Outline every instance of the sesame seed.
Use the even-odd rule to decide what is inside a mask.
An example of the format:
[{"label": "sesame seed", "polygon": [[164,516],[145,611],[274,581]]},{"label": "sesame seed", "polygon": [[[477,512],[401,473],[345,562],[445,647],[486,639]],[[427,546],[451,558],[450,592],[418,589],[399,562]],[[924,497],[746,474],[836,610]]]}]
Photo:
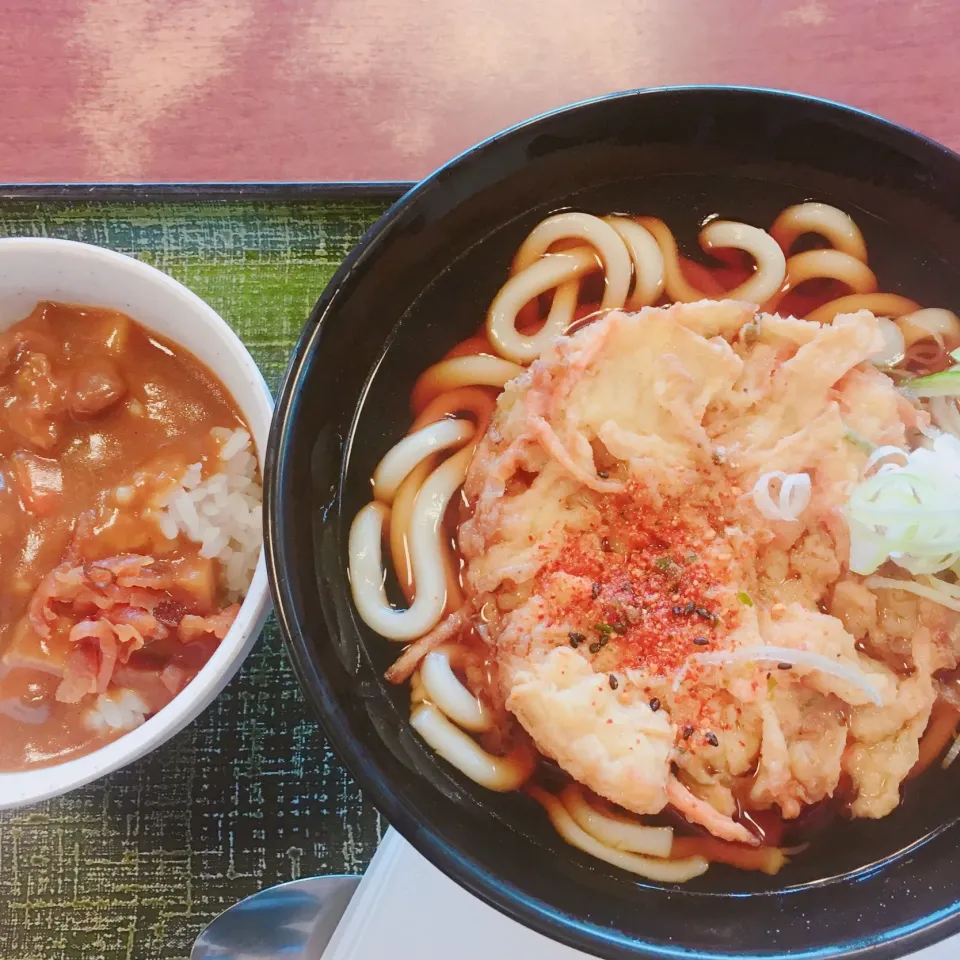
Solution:
[{"label": "sesame seed", "polygon": [[616,690],[618,688],[619,682],[615,674],[610,674],[608,678],[609,685],[612,690]]},{"label": "sesame seed", "polygon": [[649,705],[652,712],[656,712],[660,710],[661,706],[660,700],[656,697],[652,697],[649,701]]},{"label": "sesame seed", "polygon": [[592,642],[589,647],[589,651],[594,654],[598,653],[601,649],[602,645],[600,642]]},{"label": "sesame seed", "polygon": [[708,744],[716,748],[719,744],[718,738],[716,736],[713,732],[707,732],[705,735],[705,739]]},{"label": "sesame seed", "polygon": [[684,724],[682,728],[682,736],[684,740],[688,739],[693,735],[694,729],[692,725],[688,724]]},{"label": "sesame seed", "polygon": [[598,583],[593,583],[591,590],[591,595],[593,599],[596,599],[599,595],[601,591],[601,585]]},{"label": "sesame seed", "polygon": [[710,642],[708,638],[701,636],[699,636],[692,639],[693,644],[700,646],[706,645]]},{"label": "sesame seed", "polygon": [[788,670],[792,669],[792,663],[781,662],[776,665],[779,670]]},{"label": "sesame seed", "polygon": [[571,647],[575,649],[587,639],[583,634],[576,632],[570,632],[568,635]]}]

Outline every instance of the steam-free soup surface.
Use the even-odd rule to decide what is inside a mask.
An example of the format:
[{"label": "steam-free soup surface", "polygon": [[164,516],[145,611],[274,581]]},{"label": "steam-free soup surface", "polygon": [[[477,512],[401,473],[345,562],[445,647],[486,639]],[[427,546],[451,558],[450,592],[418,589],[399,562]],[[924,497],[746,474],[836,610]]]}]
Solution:
[{"label": "steam-free soup surface", "polygon": [[0,771],[46,764],[99,747],[132,724],[97,721],[97,704],[124,691],[136,693],[135,701],[119,701],[118,711],[149,714],[162,707],[206,662],[233,619],[219,583],[218,560],[201,556],[197,545],[181,535],[168,539],[157,522],[157,499],[180,482],[188,465],[202,463],[205,474],[218,457],[217,430],[234,431],[243,424],[233,400],[215,376],[186,351],[152,334],[120,312],[41,302],[29,316],[0,335]]}]

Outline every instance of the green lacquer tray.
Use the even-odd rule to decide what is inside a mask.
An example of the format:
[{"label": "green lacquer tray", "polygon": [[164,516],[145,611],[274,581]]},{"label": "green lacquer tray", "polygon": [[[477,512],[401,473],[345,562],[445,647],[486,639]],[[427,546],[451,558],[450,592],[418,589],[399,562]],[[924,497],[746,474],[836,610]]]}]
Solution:
[{"label": "green lacquer tray", "polygon": [[[222,909],[262,887],[305,875],[363,871],[386,827],[333,754],[303,701],[272,617],[244,667],[214,703],[189,728],[144,760],[64,797],[0,815],[0,960],[183,960],[200,929]],[[237,330],[275,392],[290,351],[318,294],[365,230],[403,192],[404,184],[213,185],[0,187],[0,236],[50,236],[89,242],[129,253],[174,276],[213,306]]]}]

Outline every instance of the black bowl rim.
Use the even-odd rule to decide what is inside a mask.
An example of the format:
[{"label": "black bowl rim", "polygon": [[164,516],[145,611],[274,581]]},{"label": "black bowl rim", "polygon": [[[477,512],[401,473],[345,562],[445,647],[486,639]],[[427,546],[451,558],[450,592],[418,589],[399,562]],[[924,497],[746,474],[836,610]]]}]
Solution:
[{"label": "black bowl rim", "polygon": [[[925,162],[960,164],[960,155],[920,133],[862,109],[820,97],[774,88],[709,84],[638,88],[582,100],[539,114],[504,129],[466,149],[410,189],[368,229],[329,280],[309,316],[295,346],[279,388],[268,443],[264,473],[264,544],[269,580],[277,619],[298,680],[327,737],[355,780],[399,833],[435,867],[487,904],[533,930],[588,954],[600,943],[638,946],[637,941],[603,934],[574,924],[487,872],[466,855],[439,841],[401,794],[391,789],[365,747],[349,731],[329,683],[311,660],[308,640],[296,617],[297,601],[283,573],[286,535],[280,496],[287,485],[286,453],[291,441],[294,404],[305,368],[327,320],[347,286],[360,281],[366,264],[389,239],[409,209],[432,190],[442,188],[448,172],[467,164],[499,142],[522,134],[545,119],[589,109],[601,102],[670,96],[693,97],[705,94],[777,100],[822,108],[856,126],[859,131],[911,152],[923,151]],[[960,908],[933,913],[869,939],[858,938],[823,950],[765,954],[766,960],[893,960],[960,933]],[[689,960],[750,960],[743,955],[658,947],[658,956]]]}]

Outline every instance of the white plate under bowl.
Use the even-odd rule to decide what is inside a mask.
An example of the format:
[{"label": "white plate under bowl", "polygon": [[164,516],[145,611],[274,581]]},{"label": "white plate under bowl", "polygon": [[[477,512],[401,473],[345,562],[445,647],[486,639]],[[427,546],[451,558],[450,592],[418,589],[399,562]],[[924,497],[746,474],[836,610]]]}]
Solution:
[{"label": "white plate under bowl", "polygon": [[[140,324],[187,349],[217,375],[229,391],[249,425],[262,471],[273,402],[269,391],[253,359],[231,328],[209,305],[168,275],[126,255],[84,243],[46,238],[0,238],[0,330],[27,316],[42,299],[123,311]],[[62,794],[124,766],[154,750],[190,723],[218,694],[236,672],[258,636],[267,614],[270,601],[262,551],[253,578],[234,625],[196,677],[171,703],[134,730],[90,754],[49,767],[0,774],[0,809],[13,808]]]}]

